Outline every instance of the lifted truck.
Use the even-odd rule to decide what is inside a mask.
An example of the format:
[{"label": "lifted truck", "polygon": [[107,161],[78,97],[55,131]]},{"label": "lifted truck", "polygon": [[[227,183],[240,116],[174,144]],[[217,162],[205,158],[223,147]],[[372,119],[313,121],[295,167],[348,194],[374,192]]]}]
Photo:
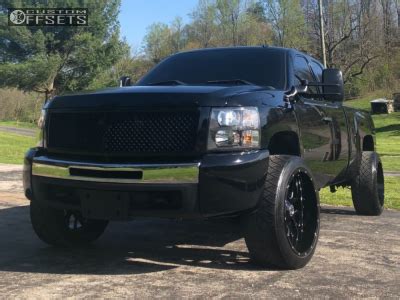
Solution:
[{"label": "lifted truck", "polygon": [[166,58],[134,85],[83,94],[58,96],[44,106],[41,120],[42,138],[39,146],[28,151],[25,158],[24,175],[25,194],[30,200],[31,223],[39,238],[52,245],[68,247],[89,243],[101,236],[110,220],[128,220],[137,216],[187,218],[239,217],[251,258],[257,264],[293,269],[305,266],[315,251],[320,229],[319,189],[328,186],[334,191],[337,186],[351,187],[354,206],[358,214],[378,215],[382,212],[384,199],[384,179],[381,161],[375,151],[374,126],[369,113],[343,106],[343,75],[338,69],[326,69],[314,58],[292,49],[268,47],[236,47],[198,50],[180,53]]}]

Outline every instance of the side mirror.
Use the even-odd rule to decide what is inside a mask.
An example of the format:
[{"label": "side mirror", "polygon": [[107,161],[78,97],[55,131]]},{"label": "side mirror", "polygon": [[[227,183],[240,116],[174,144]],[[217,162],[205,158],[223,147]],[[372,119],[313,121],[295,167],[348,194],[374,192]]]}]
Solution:
[{"label": "side mirror", "polygon": [[122,87],[129,86],[131,85],[131,81],[130,77],[126,76],[122,76],[121,78],[120,76],[120,85],[118,86]]},{"label": "side mirror", "polygon": [[342,72],[338,69],[328,68],[330,69],[324,69],[322,75],[322,81],[323,85],[322,86],[324,98],[327,100],[338,102],[343,102],[344,98],[344,88],[343,77]]}]

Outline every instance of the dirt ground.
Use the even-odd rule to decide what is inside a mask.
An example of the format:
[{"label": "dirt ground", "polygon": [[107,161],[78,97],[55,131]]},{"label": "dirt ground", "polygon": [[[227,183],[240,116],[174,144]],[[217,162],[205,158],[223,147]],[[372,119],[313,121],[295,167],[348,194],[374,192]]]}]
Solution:
[{"label": "dirt ground", "polygon": [[250,298],[269,297],[277,298],[300,297],[317,297],[338,298],[361,297],[400,298],[400,212],[386,211],[379,217],[363,217],[355,215],[351,208],[323,207],[322,214],[320,240],[315,254],[310,264],[301,270],[289,271],[256,268],[250,263],[246,247],[237,225],[227,221],[211,222],[150,219],[140,219],[127,223],[111,223],[103,237],[91,247],[78,250],[59,250],[43,244],[34,234],[30,224],[28,203],[23,197],[19,181],[21,170],[17,167],[1,165],[0,170],[0,298],[62,298],[66,297],[89,298],[146,297],[173,298],[180,297]]}]

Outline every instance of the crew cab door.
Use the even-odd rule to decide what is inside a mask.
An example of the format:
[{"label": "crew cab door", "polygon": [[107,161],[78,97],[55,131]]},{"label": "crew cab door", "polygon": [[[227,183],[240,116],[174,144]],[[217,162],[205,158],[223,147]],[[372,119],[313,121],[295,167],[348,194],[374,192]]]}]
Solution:
[{"label": "crew cab door", "polygon": [[[347,140],[346,125],[344,117],[343,109],[335,103],[329,103],[321,98],[304,95],[306,96],[300,96],[294,107],[299,126],[300,138],[303,150],[303,157],[316,178],[318,187],[322,187],[335,182],[338,180],[338,176],[347,166]],[[301,55],[294,56],[294,74],[295,76],[294,85],[300,85],[300,80],[307,80],[310,82],[314,82],[318,80],[319,73],[315,76],[306,57]],[[317,87],[310,87],[309,92],[314,94],[318,92]],[[342,141],[346,141],[344,147]],[[322,69],[320,78],[322,77]]]},{"label": "crew cab door", "polygon": [[[327,116],[323,119],[329,126],[331,130],[331,135],[329,161],[330,167],[335,177],[330,183],[336,183],[345,179],[348,165],[350,151],[349,146],[349,135],[345,111],[341,101],[340,102],[328,101],[322,97],[317,100],[324,105],[324,111]],[[309,63],[316,82],[322,82],[322,75],[323,67],[317,62],[310,59]],[[318,92],[322,93],[322,87]]]}]

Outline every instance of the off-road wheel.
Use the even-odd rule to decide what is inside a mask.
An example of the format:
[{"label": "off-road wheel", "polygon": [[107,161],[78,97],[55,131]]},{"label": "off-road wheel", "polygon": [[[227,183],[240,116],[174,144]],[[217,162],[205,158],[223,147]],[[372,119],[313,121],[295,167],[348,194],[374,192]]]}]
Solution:
[{"label": "off-road wheel", "polygon": [[55,246],[69,247],[80,246],[84,246],[96,240],[101,236],[108,224],[108,221],[102,220],[90,220],[83,218],[79,212],[53,208],[41,203],[36,200],[32,200],[30,204],[30,215],[33,228],[39,238],[46,243]]},{"label": "off-road wheel", "polygon": [[313,179],[309,170],[302,159],[298,157],[283,155],[271,155],[269,165],[260,206],[254,213],[244,217],[244,231],[245,239],[252,261],[259,265],[266,266],[272,266],[285,269],[297,269],[306,265],[312,257],[315,250],[319,234],[319,195],[315,189]]},{"label": "off-road wheel", "polygon": [[384,203],[384,178],[382,164],[378,154],[376,152],[368,151],[364,151],[362,155],[357,175],[352,182],[351,186],[353,203],[356,212],[361,215],[367,215],[376,216],[382,214]]}]

